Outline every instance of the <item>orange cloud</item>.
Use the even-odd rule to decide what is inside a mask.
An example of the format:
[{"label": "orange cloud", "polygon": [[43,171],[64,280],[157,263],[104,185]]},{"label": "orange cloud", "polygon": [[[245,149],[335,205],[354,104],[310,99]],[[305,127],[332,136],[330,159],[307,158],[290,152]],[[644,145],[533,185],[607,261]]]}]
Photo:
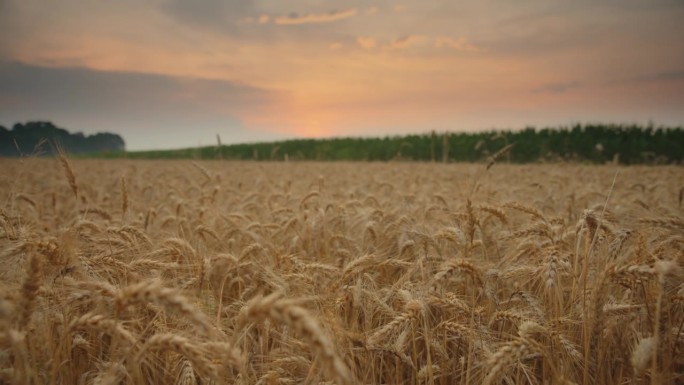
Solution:
[{"label": "orange cloud", "polygon": [[269,22],[270,18],[270,16],[266,14],[263,14],[259,16],[258,21],[260,24],[264,24]]},{"label": "orange cloud", "polygon": [[376,46],[376,42],[375,38],[367,36],[358,36],[356,40],[359,45],[360,46],[365,49],[372,49]]},{"label": "orange cloud", "polygon": [[393,49],[403,49],[407,48],[416,43],[424,39],[422,36],[412,35],[408,35],[396,39],[391,42],[388,48]]},{"label": "orange cloud", "polygon": [[274,19],[274,23],[278,25],[294,25],[318,23],[327,23],[351,18],[357,14],[357,10],[353,8],[342,11],[332,11],[332,12],[316,14],[317,13],[308,13],[300,15],[295,14],[287,16],[279,16]]},{"label": "orange cloud", "polygon": [[472,44],[468,43],[464,37],[460,37],[455,40],[450,37],[436,37],[435,40],[435,46],[439,48],[449,48],[460,51],[474,52],[478,52],[482,51],[482,49]]}]

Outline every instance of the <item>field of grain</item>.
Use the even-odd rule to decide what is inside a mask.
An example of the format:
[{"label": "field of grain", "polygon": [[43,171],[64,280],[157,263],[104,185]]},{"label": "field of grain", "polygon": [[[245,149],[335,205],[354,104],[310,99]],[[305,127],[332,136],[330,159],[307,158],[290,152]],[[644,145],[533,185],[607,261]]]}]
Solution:
[{"label": "field of grain", "polygon": [[630,167],[571,165],[475,165],[414,163],[294,163],[70,160],[65,159],[0,159],[0,383],[25,384],[657,384],[684,383],[684,167]]}]

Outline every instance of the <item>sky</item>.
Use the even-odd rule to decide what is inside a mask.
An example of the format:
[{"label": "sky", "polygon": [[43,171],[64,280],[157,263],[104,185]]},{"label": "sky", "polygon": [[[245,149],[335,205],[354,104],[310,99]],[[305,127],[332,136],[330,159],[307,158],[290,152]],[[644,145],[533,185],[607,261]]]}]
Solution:
[{"label": "sky", "polygon": [[275,0],[59,0],[0,0],[0,124],[8,128],[18,121],[49,120],[60,127],[89,134],[106,131],[121,134],[129,150],[175,148],[215,144],[217,134],[225,144],[309,137],[381,136],[436,131],[468,131],[523,128],[527,126],[565,126],[578,123],[624,123],[684,126],[684,0],[515,0],[445,1],[415,0],[393,1]]}]

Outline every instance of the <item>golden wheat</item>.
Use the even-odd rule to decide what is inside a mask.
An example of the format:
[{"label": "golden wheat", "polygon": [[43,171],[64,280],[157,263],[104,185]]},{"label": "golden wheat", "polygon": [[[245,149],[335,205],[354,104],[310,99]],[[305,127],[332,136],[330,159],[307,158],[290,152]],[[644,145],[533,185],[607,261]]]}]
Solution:
[{"label": "golden wheat", "polygon": [[0,260],[0,383],[27,384],[316,384],[561,384],[675,384],[684,382],[684,253],[682,198],[684,171],[681,167],[628,167],[561,164],[517,166],[495,162],[503,152],[482,164],[354,163],[276,163],[209,161],[128,161],[70,160],[63,152],[55,159],[0,160]]}]

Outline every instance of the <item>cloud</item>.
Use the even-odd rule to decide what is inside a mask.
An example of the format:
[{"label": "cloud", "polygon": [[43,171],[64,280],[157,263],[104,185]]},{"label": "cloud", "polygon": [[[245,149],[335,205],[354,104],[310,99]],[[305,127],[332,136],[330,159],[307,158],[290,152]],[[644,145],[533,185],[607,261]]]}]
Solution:
[{"label": "cloud", "polygon": [[398,38],[394,40],[389,44],[388,48],[393,49],[404,49],[409,47],[414,44],[419,42],[424,39],[422,36],[412,35],[403,36]]},{"label": "cloud", "polygon": [[265,24],[269,22],[270,18],[270,16],[266,14],[263,14],[259,16],[258,20],[259,24]]},{"label": "cloud", "polygon": [[283,16],[275,17],[273,21],[278,25],[296,25],[318,23],[326,23],[333,22],[350,18],[357,14],[357,9],[355,8],[341,11],[333,11],[325,13],[307,13],[301,14],[294,13],[287,16]]},{"label": "cloud", "polygon": [[99,71],[82,68],[55,68],[32,66],[14,62],[0,62],[0,101],[0,122],[7,124],[31,120],[50,120],[71,129],[98,131],[106,130],[120,132],[134,149],[154,145],[144,142],[144,132],[149,129],[156,132],[160,141],[165,141],[164,132],[173,130],[178,138],[184,138],[185,142],[171,143],[160,143],[157,147],[198,145],[192,137],[193,130],[207,129],[214,132],[211,137],[221,130],[244,135],[243,121],[253,115],[258,115],[275,103],[280,96],[273,92],[243,84],[228,81],[166,76],[140,73]]},{"label": "cloud", "polygon": [[635,76],[610,79],[604,82],[603,85],[607,86],[611,86],[633,85],[642,86],[649,83],[672,83],[684,81],[684,70],[665,70],[665,71],[642,73]]},{"label": "cloud", "polygon": [[254,13],[255,9],[254,0],[200,0],[196,1],[176,0],[169,0],[163,4],[162,10],[166,12],[178,20],[195,26],[206,27],[220,27],[221,29],[235,32],[235,22],[245,18]]},{"label": "cloud", "polygon": [[458,51],[471,52],[478,52],[482,51],[482,49],[468,42],[464,37],[460,37],[455,40],[450,37],[445,37],[436,37],[434,41],[437,48],[450,48]]},{"label": "cloud", "polygon": [[253,0],[203,0],[191,2],[183,0],[169,0],[161,7],[166,11],[180,19],[200,22],[204,22],[219,19],[224,19],[228,16],[232,15],[236,17],[252,12],[255,9]]},{"label": "cloud", "polygon": [[371,49],[375,48],[376,44],[376,42],[375,38],[367,36],[358,36],[356,40],[359,46],[360,46],[365,49]]},{"label": "cloud", "polygon": [[377,6],[370,6],[365,12],[366,15],[374,15],[378,13],[379,11],[379,7]]},{"label": "cloud", "polygon": [[684,70],[672,70],[670,71],[664,71],[653,73],[645,74],[634,78],[633,81],[638,82],[656,82],[677,81],[684,80]]},{"label": "cloud", "polygon": [[212,110],[235,111],[243,109],[254,103],[262,104],[270,101],[271,96],[268,91],[247,85],[224,80],[202,79],[130,72],[100,71],[77,67],[67,68],[56,68],[33,66],[15,62],[0,63],[0,81],[3,85],[0,94],[20,102],[7,110],[1,109],[3,116],[13,109],[57,110],[61,109],[87,112],[97,110],[145,115],[156,109],[160,112],[173,112],[176,108],[208,112]]},{"label": "cloud", "polygon": [[329,49],[335,51],[343,48],[344,46],[343,44],[339,42],[334,42],[336,43],[332,43],[329,45]]},{"label": "cloud", "polygon": [[532,90],[532,93],[542,93],[561,94],[574,89],[578,88],[581,84],[577,81],[572,81],[570,82],[564,82],[552,83],[544,85],[538,88]]},{"label": "cloud", "polygon": [[[423,42],[428,41],[434,41],[435,48],[447,48],[460,51],[477,52],[482,52],[482,49],[470,43],[463,37],[456,40],[449,37],[434,37],[422,35],[406,35],[394,39],[381,45],[381,48],[385,50],[398,50],[407,49],[413,46],[419,45]],[[368,36],[358,36],[356,39],[357,44],[362,48],[369,50],[378,47],[380,44],[376,38]]]}]

